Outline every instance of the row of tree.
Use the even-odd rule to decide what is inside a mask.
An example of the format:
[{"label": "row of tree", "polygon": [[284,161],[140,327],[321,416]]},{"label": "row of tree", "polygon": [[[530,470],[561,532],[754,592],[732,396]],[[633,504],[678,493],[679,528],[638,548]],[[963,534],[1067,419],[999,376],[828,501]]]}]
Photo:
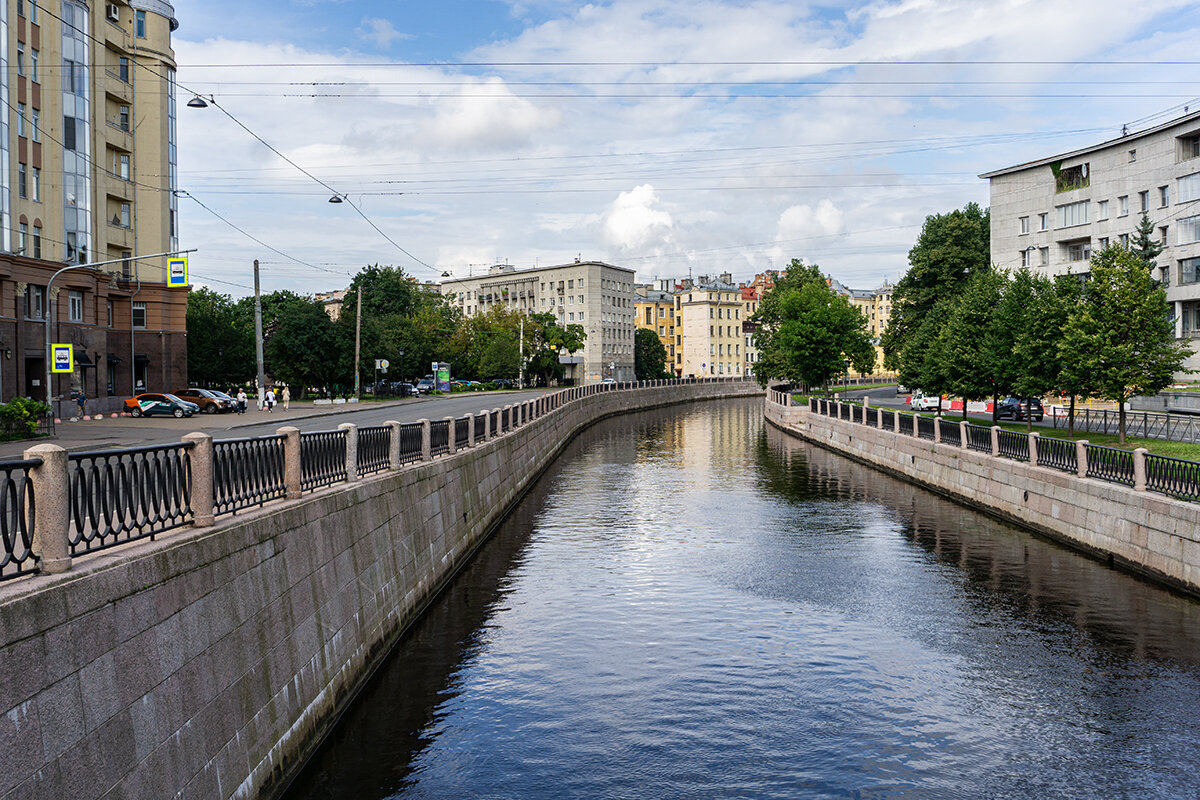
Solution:
[{"label": "row of tree", "polygon": [[[498,307],[481,316],[465,318],[442,295],[419,284],[399,268],[372,266],[363,269],[353,279],[343,301],[343,312],[335,322],[319,301],[283,289],[261,297],[265,369],[271,380],[293,386],[298,393],[312,388],[331,395],[347,394],[354,388],[356,323],[358,295],[363,294],[358,372],[368,386],[373,377],[376,358],[390,361],[389,379],[406,380],[426,375],[432,362],[451,362],[456,377],[472,380],[516,379],[524,355],[527,381],[545,383],[563,377],[559,351],[573,353],[583,347],[585,332],[581,325],[560,326],[551,314],[528,315]],[[201,287],[190,292],[187,312],[189,377],[194,385],[221,389],[252,383],[256,374],[253,297],[236,299]]]}]

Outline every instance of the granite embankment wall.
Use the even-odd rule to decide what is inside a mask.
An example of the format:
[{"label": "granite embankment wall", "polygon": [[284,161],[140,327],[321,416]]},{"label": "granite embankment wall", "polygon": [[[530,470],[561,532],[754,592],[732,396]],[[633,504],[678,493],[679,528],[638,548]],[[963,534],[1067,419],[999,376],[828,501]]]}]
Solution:
[{"label": "granite embankment wall", "polygon": [[766,420],[793,435],[961,501],[999,517],[1105,559],[1116,565],[1193,594],[1200,594],[1200,503],[1195,503],[1028,463],[815,413],[804,407],[782,405],[787,396],[772,390],[765,401]]},{"label": "granite embankment wall", "polygon": [[277,794],[398,637],[575,433],[604,416],[693,400],[762,394],[755,384],[734,381],[607,391],[575,399],[509,432],[451,454],[243,513],[207,528],[186,528],[77,561],[70,572],[12,581],[0,587],[0,763],[0,798],[213,799],[267,797]]}]

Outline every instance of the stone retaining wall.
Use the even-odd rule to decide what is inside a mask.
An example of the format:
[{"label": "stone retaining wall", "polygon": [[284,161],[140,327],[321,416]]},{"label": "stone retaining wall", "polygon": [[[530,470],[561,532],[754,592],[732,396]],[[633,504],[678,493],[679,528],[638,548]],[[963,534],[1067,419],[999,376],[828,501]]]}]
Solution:
[{"label": "stone retaining wall", "polygon": [[207,528],[187,528],[76,561],[69,572],[12,581],[0,587],[0,710],[0,798],[147,799],[271,797],[278,793],[406,627],[461,565],[574,434],[604,416],[694,400],[762,394],[757,385],[740,382],[691,384],[603,392],[576,399],[507,433],[456,453],[227,518]]},{"label": "stone retaining wall", "polygon": [[785,394],[771,391],[765,402],[765,419],[786,432],[964,502],[999,517],[1101,557],[1115,564],[1193,594],[1200,594],[1200,505],[1035,465],[808,412],[806,407],[783,405]]}]

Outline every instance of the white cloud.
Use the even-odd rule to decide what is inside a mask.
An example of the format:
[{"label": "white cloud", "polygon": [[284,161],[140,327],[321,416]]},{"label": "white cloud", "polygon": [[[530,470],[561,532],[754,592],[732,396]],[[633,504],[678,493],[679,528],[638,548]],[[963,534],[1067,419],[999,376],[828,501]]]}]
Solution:
[{"label": "white cloud", "polygon": [[362,24],[356,32],[361,39],[373,43],[380,49],[389,49],[393,42],[399,39],[414,39],[412,35],[399,32],[390,21],[382,18],[364,18]]},{"label": "white cloud", "polygon": [[457,149],[470,151],[478,150],[514,149],[531,143],[535,133],[554,128],[560,123],[561,115],[557,109],[541,107],[526,99],[515,96],[500,77],[478,82],[470,81],[455,93],[438,99],[427,106],[433,113],[418,126],[417,135],[423,145],[431,150]]},{"label": "white cloud", "polygon": [[652,185],[645,184],[620,194],[609,207],[603,216],[602,226],[604,243],[618,251],[629,252],[667,246],[673,229],[672,215],[658,207],[659,200]]},{"label": "white cloud", "polygon": [[790,239],[811,236],[827,236],[843,232],[843,212],[828,199],[822,199],[815,208],[806,204],[791,206],[782,213],[779,220],[778,233],[780,239]]}]

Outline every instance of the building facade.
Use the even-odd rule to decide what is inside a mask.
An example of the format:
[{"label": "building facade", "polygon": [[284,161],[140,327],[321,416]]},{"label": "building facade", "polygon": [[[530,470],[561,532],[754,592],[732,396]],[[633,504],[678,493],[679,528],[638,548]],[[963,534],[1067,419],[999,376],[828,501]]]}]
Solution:
[{"label": "building facade", "polygon": [[[991,214],[991,257],[1002,268],[1028,267],[1048,275],[1088,273],[1091,254],[1111,244],[1129,245],[1144,211],[1150,218],[1165,249],[1157,258],[1158,276],[1173,307],[1176,336],[1200,347],[1200,201],[1200,111],[1143,131],[1123,136],[1098,145],[983,174],[990,182]],[[1200,369],[1200,356],[1193,354],[1186,366],[1190,369]]]},{"label": "building facade", "polygon": [[564,368],[564,379],[580,384],[598,382],[609,378],[619,381],[634,381],[633,361],[635,320],[634,270],[594,261],[577,261],[568,264],[519,270],[510,265],[495,265],[483,276],[451,279],[441,282],[441,291],[463,314],[469,316],[485,313],[492,308],[501,306],[531,314],[547,312],[554,314],[560,325],[582,325],[587,335],[583,350],[573,354],[560,354],[560,361]]},{"label": "building facade", "polygon": [[674,286],[670,280],[658,282],[656,289],[649,286],[638,287],[635,299],[635,327],[651,330],[657,335],[666,352],[666,368],[674,374],[676,347],[676,331],[675,298],[671,290]]},{"label": "building facade", "polygon": [[[171,390],[186,383],[186,290],[166,288],[167,257],[141,257],[178,250],[175,65],[170,36],[177,26],[171,4],[162,0],[122,0],[88,3],[77,0],[0,0],[0,181],[0,401],[23,395],[45,400],[45,336],[48,323],[53,342],[74,344],[76,372],[52,378],[52,396],[62,398],[81,390],[89,397],[88,413],[118,409],[129,394],[146,389]],[[82,266],[58,276],[48,294],[51,276],[64,266]]]},{"label": "building facade", "polygon": [[731,283],[731,275],[725,274],[716,279],[701,277],[693,284],[689,281],[675,294],[676,314],[676,375],[682,377],[699,377],[743,375],[745,367],[743,320],[743,305],[741,289]]}]

